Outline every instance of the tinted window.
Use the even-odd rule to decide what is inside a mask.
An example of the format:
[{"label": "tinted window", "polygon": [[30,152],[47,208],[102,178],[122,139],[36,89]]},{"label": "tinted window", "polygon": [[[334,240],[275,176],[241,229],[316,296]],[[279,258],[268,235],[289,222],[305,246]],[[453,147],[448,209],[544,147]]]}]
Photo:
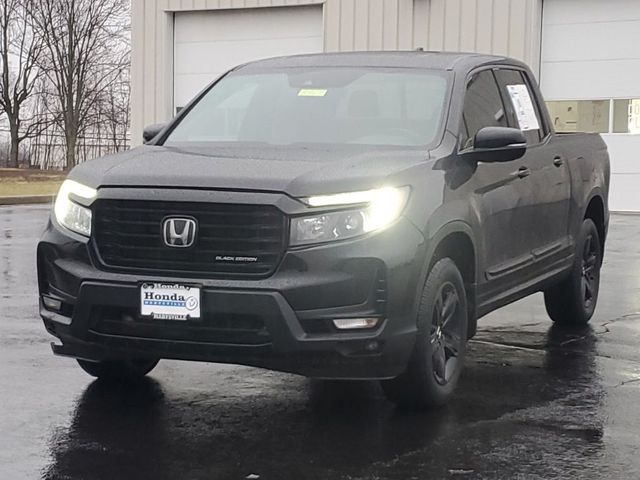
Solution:
[{"label": "tinted window", "polygon": [[501,97],[493,75],[491,71],[487,70],[478,73],[474,75],[468,84],[464,102],[463,119],[464,126],[462,134],[463,140],[463,149],[471,146],[475,134],[482,128],[488,126],[509,126],[506,118]]},{"label": "tinted window", "polygon": [[[501,69],[494,72],[502,93],[503,94],[510,126],[523,129],[528,144],[538,144],[544,136],[543,125],[538,107],[537,101],[529,85],[521,71],[504,69]],[[518,86],[525,86],[534,108],[538,128],[529,129],[520,124],[509,91],[509,87]]]},{"label": "tinted window", "polygon": [[269,71],[251,74],[233,73],[221,80],[191,109],[168,137],[166,144],[189,143],[243,142],[277,145],[310,144],[344,144],[414,146],[423,146],[431,143],[439,132],[447,97],[448,78],[446,73],[407,69],[335,68],[290,68],[283,71]]}]

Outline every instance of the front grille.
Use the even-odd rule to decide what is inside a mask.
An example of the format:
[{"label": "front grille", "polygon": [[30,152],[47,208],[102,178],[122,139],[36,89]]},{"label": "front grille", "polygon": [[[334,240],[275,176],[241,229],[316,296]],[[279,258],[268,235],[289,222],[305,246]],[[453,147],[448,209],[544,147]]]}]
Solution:
[{"label": "front grille", "polygon": [[[203,274],[217,276],[266,276],[275,270],[283,254],[285,245],[286,217],[278,208],[268,205],[253,205],[117,200],[103,200],[95,201],[93,212],[94,245],[100,261],[107,267],[132,271],[155,271],[172,274],[179,273]],[[163,219],[171,216],[196,218],[198,226],[195,244],[189,248],[168,247],[164,242],[162,228]]]}]

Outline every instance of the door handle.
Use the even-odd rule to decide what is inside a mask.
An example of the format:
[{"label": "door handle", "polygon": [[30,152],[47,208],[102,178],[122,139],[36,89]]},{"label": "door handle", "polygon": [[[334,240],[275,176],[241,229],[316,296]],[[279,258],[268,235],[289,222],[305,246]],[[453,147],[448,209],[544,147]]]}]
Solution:
[{"label": "door handle", "polygon": [[516,176],[520,178],[524,178],[530,175],[531,174],[531,170],[527,167],[520,167],[515,173]]},{"label": "door handle", "polygon": [[555,156],[553,160],[553,164],[557,167],[559,167],[563,165],[564,163],[564,159],[560,156]]}]

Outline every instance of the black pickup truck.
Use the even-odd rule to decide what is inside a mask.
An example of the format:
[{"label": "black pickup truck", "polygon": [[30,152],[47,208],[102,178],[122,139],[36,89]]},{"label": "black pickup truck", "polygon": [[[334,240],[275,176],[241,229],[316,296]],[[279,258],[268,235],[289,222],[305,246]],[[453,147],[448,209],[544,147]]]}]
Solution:
[{"label": "black pickup truck", "polygon": [[509,58],[482,55],[421,52],[384,52],[312,55],[270,59],[239,66],[215,81],[167,124],[145,130],[146,146],[76,166],[64,183],[37,251],[41,315],[48,331],[59,339],[53,352],[76,358],[82,368],[95,377],[136,379],[148,373],[161,358],[242,364],[328,379],[380,379],[389,398],[403,406],[422,408],[442,404],[451,396],[461,372],[467,340],[475,334],[477,319],[500,307],[542,290],[550,319],[565,325],[584,325],[594,313],[608,222],[609,158],[599,134],[555,135],[535,80],[527,66]]}]

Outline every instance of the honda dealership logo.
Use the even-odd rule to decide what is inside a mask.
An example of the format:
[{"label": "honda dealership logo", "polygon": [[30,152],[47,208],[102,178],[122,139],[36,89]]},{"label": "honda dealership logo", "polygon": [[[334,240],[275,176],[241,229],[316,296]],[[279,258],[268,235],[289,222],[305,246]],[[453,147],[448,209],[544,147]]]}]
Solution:
[{"label": "honda dealership logo", "polygon": [[166,218],[163,223],[163,236],[165,244],[170,247],[185,248],[190,247],[195,243],[197,226],[196,220],[191,218],[170,217],[172,218]]}]

